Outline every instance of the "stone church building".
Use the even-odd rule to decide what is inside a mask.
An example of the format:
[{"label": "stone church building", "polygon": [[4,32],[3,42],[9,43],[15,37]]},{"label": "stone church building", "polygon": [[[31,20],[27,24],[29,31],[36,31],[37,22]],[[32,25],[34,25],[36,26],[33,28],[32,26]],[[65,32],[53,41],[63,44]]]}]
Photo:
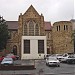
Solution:
[{"label": "stone church building", "polygon": [[69,21],[63,21],[55,22],[52,26],[50,22],[48,22],[44,21],[44,16],[41,14],[40,16],[39,14],[32,5],[28,8],[28,9],[24,14],[20,13],[18,20],[19,21],[7,21],[6,23],[8,26],[9,34],[9,38],[7,44],[7,50],[10,50],[8,51],[15,53],[13,54],[18,55],[22,58],[20,59],[40,59],[44,58],[44,55],[47,54],[62,53],[60,54],[67,53],[72,53],[73,51],[73,43],[71,42],[72,40],[72,23]]}]

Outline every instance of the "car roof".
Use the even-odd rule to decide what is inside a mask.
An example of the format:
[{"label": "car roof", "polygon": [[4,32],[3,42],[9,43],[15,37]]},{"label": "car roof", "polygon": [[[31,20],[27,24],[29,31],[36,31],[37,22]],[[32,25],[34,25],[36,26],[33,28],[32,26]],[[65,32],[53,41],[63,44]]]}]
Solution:
[{"label": "car roof", "polygon": [[50,58],[57,59],[57,58],[53,56],[49,56],[48,58]]}]

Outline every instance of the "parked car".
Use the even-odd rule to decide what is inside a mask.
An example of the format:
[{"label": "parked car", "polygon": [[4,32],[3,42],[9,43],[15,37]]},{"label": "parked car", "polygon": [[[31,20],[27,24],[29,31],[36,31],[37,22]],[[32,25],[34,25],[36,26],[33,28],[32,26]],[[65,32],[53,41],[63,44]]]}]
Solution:
[{"label": "parked car", "polygon": [[0,59],[0,63],[4,58],[4,56],[1,56]]},{"label": "parked car", "polygon": [[75,53],[74,56],[75,58]]},{"label": "parked car", "polygon": [[9,54],[7,54],[6,57],[9,57],[13,59],[14,60],[19,59],[19,56],[15,55],[11,53]]},{"label": "parked car", "polygon": [[73,56],[69,56],[66,61],[68,64],[75,64],[75,59],[74,54]]},{"label": "parked car", "polygon": [[13,59],[8,57],[6,57],[2,60],[1,65],[13,65]]},{"label": "parked car", "polygon": [[75,62],[75,58],[74,55],[69,55],[65,56],[62,56],[60,60],[61,62],[70,63],[68,62],[74,63]]},{"label": "parked car", "polygon": [[67,53],[65,53],[62,55],[57,57],[57,59],[61,62],[65,62],[66,60],[69,56]]},{"label": "parked car", "polygon": [[51,57],[51,56],[47,58],[46,61],[46,65],[51,66],[58,66],[59,68],[60,64],[60,61],[55,57]]},{"label": "parked car", "polygon": [[54,54],[50,56],[54,57],[58,58],[57,59],[63,56],[62,54]]}]

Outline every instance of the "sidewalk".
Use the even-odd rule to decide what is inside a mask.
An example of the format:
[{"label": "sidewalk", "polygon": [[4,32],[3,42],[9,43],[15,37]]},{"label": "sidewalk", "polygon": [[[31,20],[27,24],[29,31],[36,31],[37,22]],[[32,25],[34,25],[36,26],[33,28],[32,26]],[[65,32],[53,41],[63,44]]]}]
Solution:
[{"label": "sidewalk", "polygon": [[[0,71],[0,75],[40,75],[38,74],[40,70],[42,65],[40,67],[38,66],[46,61],[42,60],[17,60],[15,61],[14,62],[15,66],[17,63],[17,65],[22,64],[22,66],[25,65],[29,65],[27,64],[31,65],[34,64],[36,68],[37,69],[26,70],[8,70],[2,71],[4,70]],[[37,68],[37,67],[38,67],[39,68]]]},{"label": "sidewalk", "polygon": [[19,64],[20,65],[34,65],[35,64],[35,60],[18,60],[14,61],[14,64],[18,64],[17,65]]}]

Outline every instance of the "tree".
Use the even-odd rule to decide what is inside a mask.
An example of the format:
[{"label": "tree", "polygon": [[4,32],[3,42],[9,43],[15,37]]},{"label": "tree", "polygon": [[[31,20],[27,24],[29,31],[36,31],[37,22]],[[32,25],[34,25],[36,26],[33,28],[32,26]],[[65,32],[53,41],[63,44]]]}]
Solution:
[{"label": "tree", "polygon": [[6,45],[8,38],[8,28],[6,24],[6,22],[3,18],[3,17],[0,16],[0,51],[2,51],[5,47],[6,49]]}]

